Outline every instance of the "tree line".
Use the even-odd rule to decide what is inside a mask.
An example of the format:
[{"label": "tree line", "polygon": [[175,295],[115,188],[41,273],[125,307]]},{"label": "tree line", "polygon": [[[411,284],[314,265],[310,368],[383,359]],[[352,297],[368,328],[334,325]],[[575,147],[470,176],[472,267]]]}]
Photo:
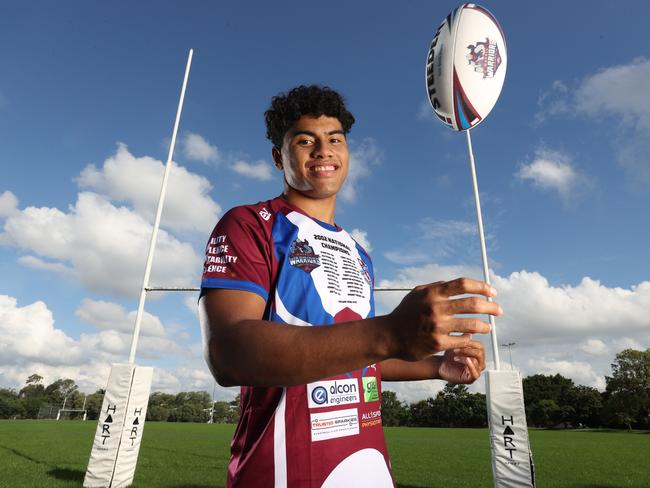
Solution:
[{"label": "tree line", "polygon": [[[572,380],[561,375],[532,375],[522,379],[528,425],[536,427],[601,427],[634,429],[650,429],[650,349],[643,351],[627,349],[616,355],[612,368],[612,376],[606,376],[606,388],[603,393],[594,388],[575,384]],[[470,393],[466,385],[448,385],[434,397],[409,404],[400,401],[393,391],[382,391],[382,421],[385,426],[448,427],[483,427],[487,425],[486,408],[486,396],[480,393]],[[81,409],[85,402],[88,420],[96,420],[101,408],[104,390],[87,395],[82,394],[72,379],[59,379],[48,385],[44,385],[42,376],[34,374],[28,378],[24,387],[18,392],[12,389],[0,388],[0,418],[37,418],[43,405],[53,405],[59,408],[65,403],[67,409]],[[150,395],[146,420],[176,422],[206,422],[211,418],[216,423],[236,423],[239,416],[239,397],[230,402],[222,401],[213,402],[206,391],[171,394],[156,391]]]},{"label": "tree line", "polygon": [[[527,422],[529,426],[546,428],[555,427],[599,427],[635,429],[650,429],[650,349],[643,351],[627,349],[616,355],[612,368],[612,376],[606,376],[606,389],[602,393],[594,388],[575,384],[572,380],[559,374],[553,375],[536,374],[523,378],[523,387]],[[390,391],[382,391],[382,421],[385,426],[443,427],[487,427],[486,396],[480,393],[470,393],[465,385],[448,385],[434,397],[410,404],[399,401],[395,393]]]}]

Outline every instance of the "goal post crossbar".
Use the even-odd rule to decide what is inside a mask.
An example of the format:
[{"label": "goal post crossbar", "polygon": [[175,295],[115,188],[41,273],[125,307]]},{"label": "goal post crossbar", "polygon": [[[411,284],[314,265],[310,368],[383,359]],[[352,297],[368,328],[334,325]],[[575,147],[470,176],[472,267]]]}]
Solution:
[{"label": "goal post crossbar", "polygon": [[[170,291],[174,292],[179,291],[192,292],[196,292],[202,289],[198,287],[173,287],[153,286],[144,287],[146,292],[159,291]],[[376,287],[373,291],[411,291],[412,288],[388,287]]]}]

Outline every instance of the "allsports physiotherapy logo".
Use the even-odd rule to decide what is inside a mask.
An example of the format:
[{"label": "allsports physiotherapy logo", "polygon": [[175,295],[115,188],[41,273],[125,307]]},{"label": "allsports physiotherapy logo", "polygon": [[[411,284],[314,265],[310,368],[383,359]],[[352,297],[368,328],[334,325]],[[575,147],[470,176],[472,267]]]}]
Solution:
[{"label": "allsports physiotherapy logo", "polygon": [[363,382],[364,398],[364,402],[373,402],[379,400],[379,393],[377,381],[377,378],[373,376],[362,377]]}]

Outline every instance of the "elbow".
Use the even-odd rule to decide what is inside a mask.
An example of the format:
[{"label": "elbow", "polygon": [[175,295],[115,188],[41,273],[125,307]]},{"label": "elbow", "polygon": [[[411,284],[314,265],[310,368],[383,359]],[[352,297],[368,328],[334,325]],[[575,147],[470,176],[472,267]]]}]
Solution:
[{"label": "elbow", "polygon": [[228,367],[228,361],[224,361],[224,355],[217,351],[214,344],[208,344],[204,353],[204,358],[215,380],[220,386],[225,387],[240,386],[241,384],[237,379],[231,367]]}]

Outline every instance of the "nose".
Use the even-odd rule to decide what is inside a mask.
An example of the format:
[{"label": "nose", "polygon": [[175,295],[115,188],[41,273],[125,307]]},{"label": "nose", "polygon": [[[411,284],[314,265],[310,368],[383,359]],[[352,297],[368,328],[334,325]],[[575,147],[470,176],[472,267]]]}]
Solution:
[{"label": "nose", "polygon": [[313,158],[317,158],[326,159],[332,156],[333,152],[331,146],[328,139],[318,138],[313,146],[312,155]]}]

